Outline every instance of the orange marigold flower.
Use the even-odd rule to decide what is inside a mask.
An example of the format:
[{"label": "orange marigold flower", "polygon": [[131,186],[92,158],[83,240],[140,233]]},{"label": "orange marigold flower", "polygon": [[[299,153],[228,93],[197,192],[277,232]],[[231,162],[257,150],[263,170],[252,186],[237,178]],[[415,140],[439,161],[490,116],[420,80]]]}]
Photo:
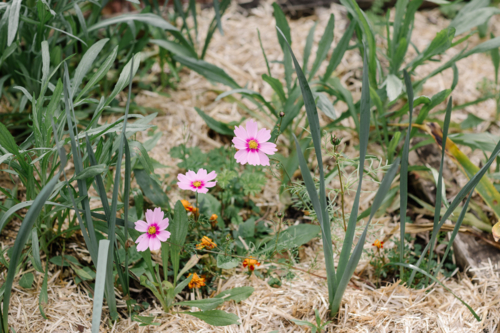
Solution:
[{"label": "orange marigold flower", "polygon": [[255,267],[256,266],[260,266],[260,263],[254,257],[250,257],[245,259],[244,259],[243,263],[243,267],[245,268],[248,266],[249,271],[254,271]]},{"label": "orange marigold flower", "polygon": [[199,209],[198,209],[193,206],[186,200],[181,200],[182,205],[183,205],[186,210],[186,211],[191,212],[195,215],[199,215]]},{"label": "orange marigold flower", "polygon": [[217,244],[212,241],[209,237],[205,236],[203,236],[200,243],[196,245],[196,249],[200,250],[204,248],[206,248],[210,250],[218,246],[217,245]]},{"label": "orange marigold flower", "polygon": [[205,277],[199,277],[196,272],[195,274],[190,273],[188,276],[188,279],[192,274],[193,276],[188,286],[190,289],[197,288],[201,288],[199,287],[205,286]]},{"label": "orange marigold flower", "polygon": [[218,217],[218,215],[216,214],[212,214],[209,220],[212,221],[216,221]]},{"label": "orange marigold flower", "polygon": [[384,242],[377,239],[376,239],[374,243],[371,245],[377,247],[379,249],[383,248],[383,246]]}]

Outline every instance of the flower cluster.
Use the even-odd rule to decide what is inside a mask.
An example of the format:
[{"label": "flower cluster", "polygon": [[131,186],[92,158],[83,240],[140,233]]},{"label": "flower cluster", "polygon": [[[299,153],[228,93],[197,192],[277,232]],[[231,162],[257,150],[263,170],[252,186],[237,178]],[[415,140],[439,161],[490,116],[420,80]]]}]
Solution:
[{"label": "flower cluster", "polygon": [[216,245],[209,237],[205,236],[203,236],[201,241],[200,243],[196,245],[196,249],[200,250],[205,248],[209,250],[213,249],[213,248],[217,247],[217,243]]},{"label": "flower cluster", "polygon": [[243,267],[245,268],[248,267],[248,270],[251,272],[255,270],[255,266],[260,266],[260,262],[258,262],[258,260],[253,257],[249,257],[249,258],[244,259],[243,263]]},{"label": "flower cluster", "polygon": [[379,240],[380,239],[376,239],[372,245],[373,246],[379,249],[383,249],[383,246],[384,242]]},{"label": "flower cluster", "polygon": [[192,274],[193,276],[191,280],[188,285],[189,288],[191,289],[196,288],[200,288],[203,286],[205,286],[205,277],[203,276],[200,277],[196,274],[198,273],[191,273],[188,275],[188,279]]}]

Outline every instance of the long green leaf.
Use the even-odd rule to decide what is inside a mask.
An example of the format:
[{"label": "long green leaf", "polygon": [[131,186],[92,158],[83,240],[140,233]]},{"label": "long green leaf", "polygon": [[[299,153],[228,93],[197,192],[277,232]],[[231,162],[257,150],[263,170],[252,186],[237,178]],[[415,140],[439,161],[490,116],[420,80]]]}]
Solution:
[{"label": "long green leaf", "polygon": [[[408,196],[408,160],[411,131],[413,110],[413,102],[414,98],[412,85],[410,75],[404,70],[404,77],[409,105],[409,124],[403,150],[402,159],[400,181],[400,243],[399,252],[400,262],[404,262],[404,251],[406,215]],[[403,267],[401,267],[400,276],[403,276]]]},{"label": "long green leaf", "polygon": [[320,183],[319,198],[317,192],[299,143],[294,134],[294,137],[299,159],[299,165],[310,197],[312,201],[322,229],[323,246],[324,250],[329,290],[329,301],[333,301],[335,280],[335,271],[333,259],[333,251],[331,239],[330,221],[327,209],[323,166],[321,148],[321,131],[318,114],[313,95],[306,78],[285,36],[277,26],[278,33],[280,33],[285,42],[294,64],[303,98],[310,127],[320,175]]},{"label": "long green leaf", "polygon": [[126,23],[130,21],[136,21],[144,23],[144,24],[153,26],[169,31],[177,31],[179,30],[159,16],[151,13],[138,13],[136,14],[126,14],[108,19],[102,21],[88,28],[87,31],[90,32],[112,25],[122,23]]},{"label": "long green leaf", "polygon": [[195,108],[195,109],[199,116],[204,120],[208,127],[217,132],[218,133],[229,136],[234,136],[234,131],[230,129],[227,125],[214,119],[208,115],[200,109],[196,107]]},{"label": "long green leaf", "polygon": [[230,87],[234,89],[241,88],[223,69],[207,62],[200,60],[186,57],[178,55],[174,55],[173,59],[178,62],[192,70],[193,70],[206,78],[211,81],[221,83]]},{"label": "long green leaf", "polygon": [[400,161],[398,157],[395,161],[384,177],[376,194],[371,209],[370,216],[362,234],[361,235],[347,263],[342,275],[338,274],[339,280],[335,293],[335,297],[331,305],[331,312],[332,316],[336,315],[340,307],[343,295],[361,257],[369,226],[372,219],[378,209],[384,200],[398,169]]},{"label": "long green leaf", "polygon": [[88,71],[93,67],[95,60],[101,51],[104,46],[108,41],[109,39],[105,38],[100,40],[91,46],[83,56],[75,71],[75,74],[72,81],[71,98],[72,98],[79,87]]},{"label": "long green leaf", "polygon": [[45,203],[48,199],[57,183],[66,164],[64,159],[62,160],[60,166],[60,171],[44,186],[35,199],[23,220],[14,243],[10,264],[11,269],[8,270],[6,279],[4,284],[5,288],[3,300],[3,324],[4,332],[8,332],[8,320],[10,297],[12,291],[12,287],[16,272],[16,268],[23,252],[24,247],[28,239],[31,235],[31,230],[42,210]]},{"label": "long green leaf", "polygon": [[221,310],[209,310],[211,311],[189,312],[182,312],[188,314],[202,320],[207,323],[214,326],[226,326],[236,324],[238,324],[239,317]]},{"label": "long green leaf", "polygon": [[97,262],[96,277],[93,301],[92,326],[92,333],[99,333],[102,310],[103,304],[105,285],[106,279],[107,281],[106,271],[110,241],[104,239],[99,242],[98,260]]},{"label": "long green leaf", "polygon": [[10,6],[10,10],[8,18],[8,33],[7,46],[10,46],[14,40],[16,36],[18,28],[21,5],[22,0],[13,0]]},{"label": "long green leaf", "polygon": [[332,74],[340,63],[348,47],[357,23],[355,22],[351,22],[341,39],[335,48],[331,57],[329,63],[321,80],[324,82],[328,81]]},{"label": "long green leaf", "polygon": [[171,233],[170,242],[171,256],[172,264],[174,272],[174,281],[177,281],[177,276],[179,268],[180,253],[185,242],[188,230],[188,219],[185,208],[180,201],[177,201],[174,210],[174,216],[171,220],[168,229]]},{"label": "long green leaf", "polygon": [[333,14],[331,14],[328,22],[324,32],[318,45],[318,48],[316,53],[316,57],[313,63],[311,70],[309,74],[309,81],[313,78],[320,66],[326,57],[333,41],[334,35],[334,31],[335,19]]}]

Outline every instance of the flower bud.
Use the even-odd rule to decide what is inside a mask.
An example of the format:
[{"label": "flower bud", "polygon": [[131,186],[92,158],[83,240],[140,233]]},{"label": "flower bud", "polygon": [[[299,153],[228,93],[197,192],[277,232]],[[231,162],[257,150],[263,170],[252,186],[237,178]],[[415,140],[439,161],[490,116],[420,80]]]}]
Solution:
[{"label": "flower bud", "polygon": [[341,139],[337,138],[336,135],[333,135],[331,138],[331,142],[333,146],[337,146],[341,143]]},{"label": "flower bud", "polygon": [[282,117],[286,116],[284,115],[286,114],[282,111],[283,112],[280,112],[279,116]]}]

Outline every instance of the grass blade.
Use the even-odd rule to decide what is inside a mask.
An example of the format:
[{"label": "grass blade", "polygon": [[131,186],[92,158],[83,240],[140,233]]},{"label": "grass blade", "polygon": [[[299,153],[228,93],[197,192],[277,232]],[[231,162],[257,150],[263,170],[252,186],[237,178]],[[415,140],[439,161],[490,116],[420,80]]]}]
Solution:
[{"label": "grass blade", "polygon": [[[4,284],[5,288],[3,300],[3,324],[4,332],[8,332],[8,320],[10,297],[12,291],[12,287],[16,272],[16,268],[23,252],[24,247],[28,239],[31,235],[31,230],[42,210],[45,203],[51,195],[54,188],[58,182],[61,175],[62,171],[66,165],[66,160],[65,158],[61,160],[60,169],[58,173],[44,186],[35,199],[32,205],[24,218],[16,238],[13,248],[12,255],[10,259],[10,265],[11,269],[8,270],[6,279]],[[62,151],[60,154],[64,154]],[[59,149],[62,150],[61,146]]]},{"label": "grass blade", "polygon": [[106,271],[110,241],[102,239],[99,243],[98,259],[97,263],[96,278],[94,292],[93,304],[92,325],[92,333],[98,333],[99,331],[102,311],[103,303],[106,278]]},{"label": "grass blade", "polygon": [[335,15],[331,14],[328,22],[324,32],[318,45],[318,49],[317,49],[315,61],[313,63],[311,70],[309,74],[309,80],[311,80],[314,76],[327,55],[334,38],[334,29],[335,21],[334,16]]},{"label": "grass blade", "polygon": [[303,63],[302,67],[304,72],[306,73],[308,72],[307,68],[310,55],[314,40],[314,33],[318,22],[315,22],[313,26],[311,28],[306,39],[306,43],[304,48],[303,57]]},{"label": "grass blade", "polygon": [[21,0],[13,0],[10,6],[10,10],[8,18],[8,35],[7,46],[10,46],[14,40],[16,36],[18,28],[21,5]]},{"label": "grass blade", "polygon": [[361,257],[368,230],[368,228],[373,217],[385,198],[398,169],[400,161],[398,157],[395,161],[384,177],[377,192],[372,205],[370,216],[364,230],[357,243],[347,263],[342,275],[338,274],[338,277],[340,277],[335,294],[335,297],[331,305],[331,312],[332,316],[336,315],[340,307],[342,298],[347,286],[347,285],[353,274]]},{"label": "grass blade", "polygon": [[364,169],[364,164],[368,143],[370,124],[370,110],[369,71],[366,53],[364,59],[362,86],[362,92],[360,104],[360,125],[359,136],[360,140],[359,173],[358,177],[359,181],[356,195],[353,203],[345,237],[340,256],[337,272],[338,276],[343,276],[345,270],[349,259],[354,238],[360,199]]},{"label": "grass blade", "polygon": [[[400,249],[399,247],[400,255],[400,262],[404,263],[404,251],[405,233],[406,215],[408,196],[408,164],[409,148],[412,125],[413,103],[414,98],[412,85],[410,75],[404,70],[404,77],[409,105],[409,124],[403,150],[400,177]],[[403,276],[404,267],[400,266],[400,276]]]},{"label": "grass blade", "polygon": [[341,39],[335,48],[331,57],[325,73],[322,78],[322,82],[326,82],[330,77],[340,63],[349,45],[349,42],[351,39],[356,26],[356,22],[351,22]]}]

